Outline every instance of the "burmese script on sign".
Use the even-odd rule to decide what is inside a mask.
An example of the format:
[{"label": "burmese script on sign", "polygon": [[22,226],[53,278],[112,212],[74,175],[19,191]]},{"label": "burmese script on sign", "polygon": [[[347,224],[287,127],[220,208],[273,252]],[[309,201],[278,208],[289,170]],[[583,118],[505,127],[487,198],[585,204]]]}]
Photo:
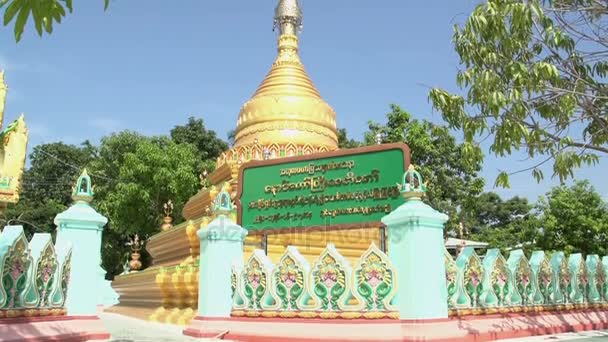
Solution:
[{"label": "burmese script on sign", "polygon": [[325,173],[329,170],[346,169],[352,170],[355,166],[355,160],[347,160],[349,161],[340,162],[336,163],[332,162],[325,164],[317,164],[311,163],[308,165],[302,167],[286,168],[280,170],[280,176],[289,176],[302,174],[306,174],[313,175],[316,173]]},{"label": "burmese script on sign", "polygon": [[319,226],[334,227],[364,224],[376,224],[387,214],[404,202],[397,184],[401,179],[406,168],[407,150],[402,146],[387,146],[385,147],[362,148],[356,151],[333,152],[331,156],[305,160],[288,159],[283,162],[279,160],[248,166],[243,169],[241,183],[243,187],[239,195],[239,222],[249,230],[284,229],[295,227],[312,227]]},{"label": "burmese script on sign", "polygon": [[[311,164],[301,167],[280,169],[280,175],[288,178],[294,175],[306,174],[311,175],[300,181],[293,182],[286,178],[279,184],[265,186],[264,191],[274,197],[279,193],[294,191],[309,191],[310,195],[299,195],[285,199],[258,199],[248,203],[248,208],[261,210],[268,209],[276,209],[314,206],[322,206],[327,203],[343,201],[347,202],[352,201],[361,202],[372,199],[377,200],[395,199],[401,195],[397,186],[374,187],[366,190],[348,191],[339,191],[329,194],[322,194],[329,188],[345,186],[352,184],[373,184],[380,181],[380,170],[375,169],[367,174],[359,175],[352,171],[347,172],[344,177],[328,178],[324,175],[314,176],[317,172],[324,174],[329,170],[352,169],[356,166],[354,159],[342,162],[322,164]],[[319,213],[322,218],[356,214],[371,215],[379,212],[390,213],[391,209],[391,204],[379,205],[357,206],[334,209],[322,209]],[[312,211],[298,211],[256,216],[254,223],[275,222],[282,220],[300,220],[312,217]]]}]

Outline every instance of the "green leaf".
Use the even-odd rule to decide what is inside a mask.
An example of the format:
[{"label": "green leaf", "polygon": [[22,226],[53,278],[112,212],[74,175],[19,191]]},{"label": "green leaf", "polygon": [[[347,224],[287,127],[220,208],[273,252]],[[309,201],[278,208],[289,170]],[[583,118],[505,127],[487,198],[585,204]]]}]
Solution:
[{"label": "green leaf", "polygon": [[42,36],[43,32],[42,23],[43,25],[43,20],[39,15],[39,8],[37,7],[33,7],[32,10],[32,18],[34,22],[36,30],[39,36]]},{"label": "green leaf", "polygon": [[509,176],[507,172],[505,171],[501,171],[503,172],[500,172],[496,179],[495,183],[495,187],[499,187],[508,188],[510,187],[509,178]]},{"label": "green leaf", "polygon": [[44,26],[47,33],[51,34],[53,30],[52,23],[52,19],[47,17],[45,17],[44,19],[43,17]]},{"label": "green leaf", "polygon": [[532,172],[533,176],[537,182],[539,182],[544,179],[544,175],[542,171],[543,170],[537,169],[539,168],[534,168]]},{"label": "green leaf", "polygon": [[24,31],[25,26],[30,13],[31,9],[27,3],[23,5],[23,6],[20,10],[15,24],[14,33],[16,41],[19,42]]},{"label": "green leaf", "polygon": [[71,0],[66,0],[64,1],[66,5],[66,6],[71,14],[72,10],[73,12],[73,1]]},{"label": "green leaf", "polygon": [[110,2],[110,0],[104,0],[104,11],[108,9]]},{"label": "green leaf", "polygon": [[5,11],[4,16],[4,25],[6,26],[14,17],[22,6],[26,6],[25,5],[22,0],[13,0],[13,2],[9,5]]}]

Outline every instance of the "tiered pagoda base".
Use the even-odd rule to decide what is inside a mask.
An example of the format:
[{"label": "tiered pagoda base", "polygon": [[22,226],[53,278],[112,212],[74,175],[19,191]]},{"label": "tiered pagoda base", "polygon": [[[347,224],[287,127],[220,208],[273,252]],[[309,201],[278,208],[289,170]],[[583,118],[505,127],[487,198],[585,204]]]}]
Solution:
[{"label": "tiered pagoda base", "polygon": [[499,339],[517,338],[558,333],[603,329],[608,328],[608,309],[600,310],[585,310],[565,312],[546,312],[453,317],[446,319],[418,321],[411,321],[384,319],[378,320],[342,320],[266,318],[235,318],[225,319],[196,317],[184,332],[188,336],[200,338],[218,338],[227,340],[276,342],[283,341],[301,342],[308,341],[439,341],[447,342],[492,341]]}]

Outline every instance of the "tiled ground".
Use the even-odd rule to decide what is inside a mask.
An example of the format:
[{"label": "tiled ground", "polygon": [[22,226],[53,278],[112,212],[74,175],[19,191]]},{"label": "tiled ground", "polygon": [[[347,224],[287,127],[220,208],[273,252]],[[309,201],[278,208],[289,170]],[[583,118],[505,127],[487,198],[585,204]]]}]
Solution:
[{"label": "tiled ground", "polygon": [[183,327],[172,325],[149,322],[112,313],[103,313],[99,315],[112,336],[110,342],[164,342],[213,341],[211,340],[197,339],[191,338],[182,334]]},{"label": "tiled ground", "polygon": [[[102,313],[100,315],[106,327],[112,335],[111,342],[173,342],[214,341],[209,339],[196,339],[185,336],[182,333],[183,327],[172,325],[149,322],[133,318],[111,313]],[[551,341],[588,342],[608,342],[608,331],[588,331],[590,332],[571,333],[547,336],[531,337],[518,339],[500,340],[503,342],[547,342]]]},{"label": "tiled ground", "polygon": [[569,333],[547,336],[530,337],[526,338],[517,339],[501,340],[501,342],[547,342],[551,341],[586,342],[608,342],[608,331],[586,331],[588,332]]}]

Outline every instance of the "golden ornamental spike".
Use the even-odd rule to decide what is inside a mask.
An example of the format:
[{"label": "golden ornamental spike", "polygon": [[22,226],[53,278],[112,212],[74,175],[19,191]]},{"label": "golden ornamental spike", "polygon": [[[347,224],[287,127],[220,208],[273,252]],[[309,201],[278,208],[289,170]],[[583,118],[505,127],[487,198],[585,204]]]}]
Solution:
[{"label": "golden ornamental spike", "polygon": [[22,176],[24,170],[27,151],[28,133],[23,114],[20,115],[18,119],[12,122],[5,127],[3,125],[4,112],[8,88],[4,80],[4,71],[0,71],[0,147],[2,150],[0,153],[0,208],[5,206],[6,203],[17,203],[19,199],[19,194],[21,187]]},{"label": "golden ornamental spike", "polygon": [[174,207],[174,206],[171,200],[168,200],[163,206],[163,214],[164,212],[163,222],[161,225],[161,230],[163,231],[167,231],[173,228],[172,222],[173,220],[172,215]]}]

